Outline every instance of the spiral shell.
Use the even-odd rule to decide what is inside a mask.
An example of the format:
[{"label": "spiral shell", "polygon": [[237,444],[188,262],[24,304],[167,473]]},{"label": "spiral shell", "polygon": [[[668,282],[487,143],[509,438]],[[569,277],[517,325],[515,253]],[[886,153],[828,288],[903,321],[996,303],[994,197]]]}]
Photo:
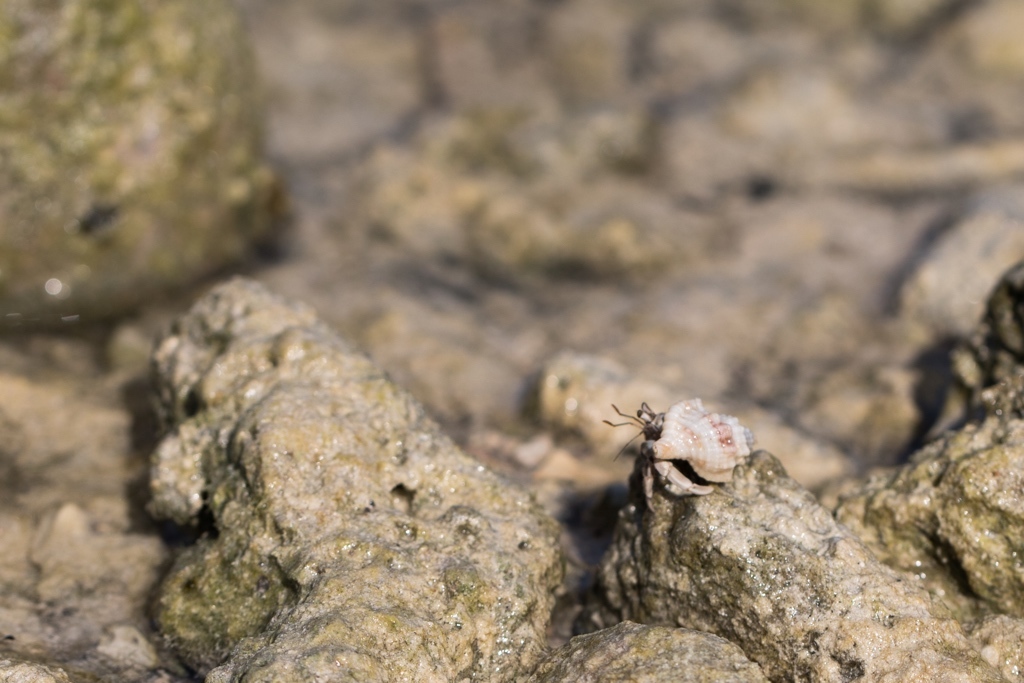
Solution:
[{"label": "spiral shell", "polygon": [[740,425],[738,419],[732,416],[708,412],[697,398],[673,404],[664,415],[660,435],[652,446],[655,460],[684,460],[688,462],[696,474],[710,482],[730,482],[734,467],[750,454],[754,439],[750,430]]}]

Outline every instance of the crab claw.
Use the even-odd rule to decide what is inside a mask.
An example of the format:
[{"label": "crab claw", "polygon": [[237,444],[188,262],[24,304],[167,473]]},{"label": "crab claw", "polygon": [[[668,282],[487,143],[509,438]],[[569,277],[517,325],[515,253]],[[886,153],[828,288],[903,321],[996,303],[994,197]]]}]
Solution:
[{"label": "crab claw", "polygon": [[666,489],[674,495],[681,496],[689,494],[694,495],[705,495],[709,494],[714,490],[712,486],[695,484],[674,466],[671,460],[662,460],[654,462],[654,467],[663,479]]}]

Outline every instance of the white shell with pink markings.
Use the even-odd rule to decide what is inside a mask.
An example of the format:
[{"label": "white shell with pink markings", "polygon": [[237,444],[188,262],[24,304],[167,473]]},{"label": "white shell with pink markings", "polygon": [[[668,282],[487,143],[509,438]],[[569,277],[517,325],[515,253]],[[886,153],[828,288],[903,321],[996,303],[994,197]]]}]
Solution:
[{"label": "white shell with pink markings", "polygon": [[655,461],[683,460],[688,462],[696,474],[710,482],[730,482],[734,467],[750,454],[754,439],[750,430],[740,425],[738,419],[732,416],[707,412],[700,399],[692,399],[673,404],[665,414],[660,436],[652,446]]}]

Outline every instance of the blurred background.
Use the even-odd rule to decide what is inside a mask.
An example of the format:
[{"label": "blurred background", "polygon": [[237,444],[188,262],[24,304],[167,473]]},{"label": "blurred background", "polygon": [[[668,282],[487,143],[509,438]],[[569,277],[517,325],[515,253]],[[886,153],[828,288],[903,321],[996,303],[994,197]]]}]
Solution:
[{"label": "blurred background", "polygon": [[[0,484],[6,548],[28,546],[40,514],[69,501],[85,510],[95,529],[152,544],[157,536],[145,512],[147,458],[159,431],[148,405],[148,356],[154,337],[213,282],[241,272],[312,306],[414,394],[461,444],[485,462],[529,485],[575,536],[576,579],[599,555],[632,460],[613,457],[636,432],[602,423],[647,401],[656,410],[697,395],[712,409],[737,415],[801,482],[813,489],[900,459],[965,413],[949,355],[972,332],[1000,275],[1024,256],[1024,5],[1018,0],[390,0],[86,1],[0,0]],[[13,550],[3,580],[38,597],[30,564]]]}]

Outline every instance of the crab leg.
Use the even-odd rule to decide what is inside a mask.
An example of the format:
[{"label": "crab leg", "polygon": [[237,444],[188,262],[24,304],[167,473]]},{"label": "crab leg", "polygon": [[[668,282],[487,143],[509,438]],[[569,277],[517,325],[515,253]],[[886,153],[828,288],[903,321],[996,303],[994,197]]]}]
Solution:
[{"label": "crab leg", "polygon": [[688,494],[699,495],[706,495],[711,493],[714,489],[710,486],[696,484],[684,475],[673,465],[671,460],[654,460],[654,467],[664,480],[666,489],[675,495],[680,496]]}]

